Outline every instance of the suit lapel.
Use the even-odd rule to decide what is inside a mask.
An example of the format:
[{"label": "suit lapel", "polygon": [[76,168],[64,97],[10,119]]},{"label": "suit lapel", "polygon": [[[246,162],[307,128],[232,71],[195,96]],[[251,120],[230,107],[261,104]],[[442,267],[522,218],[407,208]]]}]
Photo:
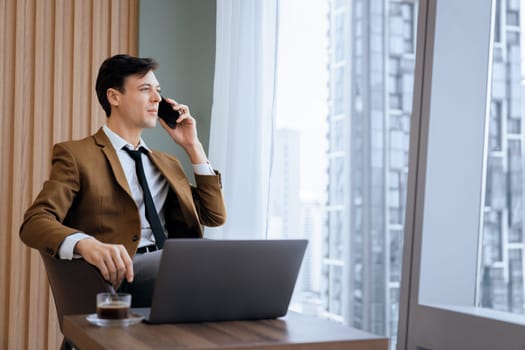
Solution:
[{"label": "suit lapel", "polygon": [[[194,226],[199,226],[198,215],[193,200],[192,192],[187,179],[181,167],[175,165],[174,161],[155,151],[150,151],[150,158],[153,163],[165,177],[172,189],[178,197],[182,213],[188,223],[193,222]],[[93,136],[97,145],[101,147],[102,151],[109,163],[117,182],[123,190],[125,190],[132,199],[131,191],[116,152],[110,141],[104,132],[101,127],[98,132]]]},{"label": "suit lapel", "polygon": [[95,140],[96,144],[100,146],[109,163],[117,182],[123,190],[125,190],[132,199],[132,195],[128,183],[117,155],[110,141],[107,137],[101,127],[98,132],[93,136]]},{"label": "suit lapel", "polygon": [[174,162],[155,151],[150,151],[150,158],[153,163],[164,176],[177,196],[184,216],[188,222],[193,220],[195,227],[201,224],[197,221],[198,215],[194,203],[191,188],[188,183],[188,181],[182,169],[178,166],[174,166]]}]

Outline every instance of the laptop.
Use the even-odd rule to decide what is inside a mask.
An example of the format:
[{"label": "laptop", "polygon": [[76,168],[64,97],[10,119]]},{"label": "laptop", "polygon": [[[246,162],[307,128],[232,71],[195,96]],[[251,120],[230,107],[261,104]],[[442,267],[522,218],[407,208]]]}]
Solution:
[{"label": "laptop", "polygon": [[172,239],[165,242],[153,294],[151,308],[133,309],[144,316],[147,323],[175,323],[266,319],[284,316],[287,312],[308,240],[218,240],[196,239]]}]

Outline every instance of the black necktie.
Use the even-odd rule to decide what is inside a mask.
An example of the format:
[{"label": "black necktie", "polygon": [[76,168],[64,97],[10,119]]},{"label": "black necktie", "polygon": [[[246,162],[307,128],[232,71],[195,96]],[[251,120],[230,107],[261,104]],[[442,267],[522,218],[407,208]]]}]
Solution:
[{"label": "black necktie", "polygon": [[136,172],[141,188],[142,186],[145,208],[145,214],[155,238],[158,249],[162,249],[166,237],[152,198],[146,179],[142,161],[141,152],[147,154],[147,150],[143,147],[140,147],[139,150],[131,150],[126,147],[122,148],[134,159],[135,163]]}]

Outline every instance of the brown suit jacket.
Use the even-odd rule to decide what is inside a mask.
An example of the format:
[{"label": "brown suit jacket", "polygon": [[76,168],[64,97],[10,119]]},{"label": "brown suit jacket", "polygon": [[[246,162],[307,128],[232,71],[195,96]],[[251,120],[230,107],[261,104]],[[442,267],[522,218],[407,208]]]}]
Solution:
[{"label": "brown suit jacket", "polygon": [[[52,166],[50,177],[30,208],[26,212],[20,230],[20,237],[28,246],[44,251],[51,255],[56,255],[61,244],[65,237],[76,232],[83,232],[93,236],[102,242],[123,244],[132,257],[135,253],[140,239],[141,227],[138,209],[132,198],[129,187],[116,152],[101,128],[96,134],[77,141],[70,141],[57,144],[53,147]],[[162,152],[152,151],[149,157],[169,183],[170,187],[164,208],[167,229],[169,238],[185,237],[202,237],[201,225],[218,226],[225,222],[226,212],[221,191],[221,181],[219,172],[214,176],[205,176],[195,175],[196,187],[190,185],[180,163],[175,157]]]}]

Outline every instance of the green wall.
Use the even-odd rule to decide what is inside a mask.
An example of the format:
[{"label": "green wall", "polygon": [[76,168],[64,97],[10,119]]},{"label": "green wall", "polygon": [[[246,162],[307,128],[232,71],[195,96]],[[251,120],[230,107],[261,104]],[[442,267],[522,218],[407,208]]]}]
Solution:
[{"label": "green wall", "polygon": [[[161,85],[164,96],[173,98],[178,102],[188,105],[193,116],[197,121],[198,135],[205,149],[208,150],[211,109],[212,105],[215,56],[216,0],[140,0],[139,19],[139,57],[153,57],[161,64],[155,74]],[[161,150],[176,155],[182,161],[185,171],[193,179],[193,171],[190,163],[184,151],[174,143],[159,124],[156,128],[144,132],[143,137],[147,144],[152,148]]]}]

